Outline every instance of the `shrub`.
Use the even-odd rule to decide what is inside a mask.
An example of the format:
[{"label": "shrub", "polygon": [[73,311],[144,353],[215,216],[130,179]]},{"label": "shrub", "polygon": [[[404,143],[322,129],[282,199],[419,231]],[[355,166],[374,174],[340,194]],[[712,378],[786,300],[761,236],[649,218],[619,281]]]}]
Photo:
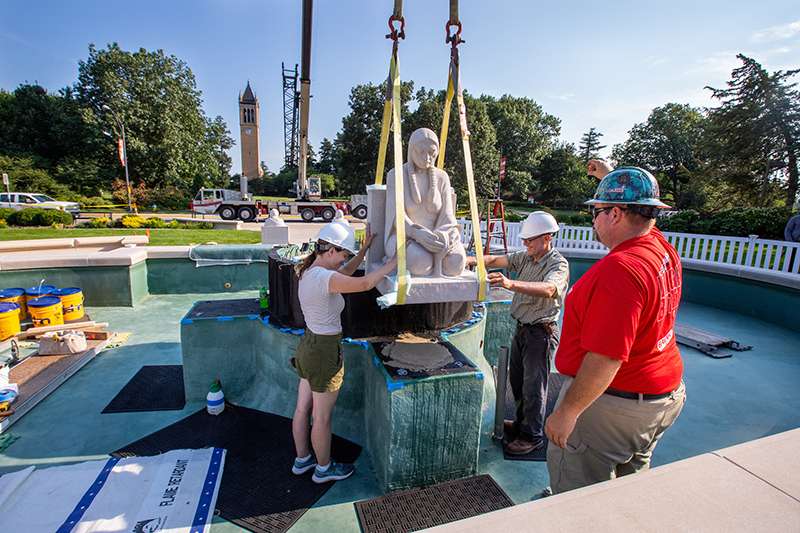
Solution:
[{"label": "shrub", "polygon": [[87,222],[83,224],[85,227],[92,228],[107,228],[112,226],[112,221],[107,217],[96,217],[98,218],[93,218]]},{"label": "shrub", "polygon": [[8,223],[13,226],[32,226],[36,225],[34,220],[39,209],[28,208],[15,211],[6,219]]},{"label": "shrub", "polygon": [[[177,226],[186,229],[213,229],[213,223],[207,222],[191,222],[183,224]],[[176,220],[172,222],[177,222]]]},{"label": "shrub", "polygon": [[506,222],[520,222],[525,219],[525,216],[524,216],[512,211],[508,211],[505,215]]},{"label": "shrub", "polygon": [[121,217],[117,223],[118,227],[133,229],[140,228],[144,227],[146,223],[146,219],[140,216],[136,215],[126,215]]},{"label": "shrub", "polygon": [[702,213],[692,210],[687,210],[659,218],[657,222],[658,227],[664,231],[707,234],[744,237],[753,234],[766,239],[783,239],[783,229],[791,213],[788,208],[734,208],[712,213]]},{"label": "shrub", "polygon": [[11,214],[15,212],[15,210],[10,208],[0,208],[0,219],[2,219],[6,220],[9,218]]},{"label": "shrub", "polygon": [[168,226],[168,222],[160,218],[156,217],[151,217],[146,219],[145,219],[143,227],[150,228],[164,228]]},{"label": "shrub", "polygon": [[1,218],[0,219],[0,228],[6,228],[8,225],[5,219]]},{"label": "shrub", "polygon": [[14,211],[5,219],[9,225],[16,226],[51,226],[55,224],[72,224],[73,220],[72,215],[66,212],[53,209],[26,208],[18,211]]},{"label": "shrub", "polygon": [[48,226],[69,225],[73,223],[73,218],[71,214],[63,211],[52,209],[43,209],[35,216],[34,221],[37,226]]}]

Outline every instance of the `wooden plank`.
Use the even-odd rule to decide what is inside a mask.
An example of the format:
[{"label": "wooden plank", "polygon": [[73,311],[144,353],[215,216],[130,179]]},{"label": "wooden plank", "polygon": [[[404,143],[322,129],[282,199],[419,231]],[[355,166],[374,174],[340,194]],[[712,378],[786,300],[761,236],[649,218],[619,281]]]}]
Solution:
[{"label": "wooden plank", "polygon": [[0,421],[0,434],[32,409],[48,395],[56,389],[98,354],[108,344],[110,340],[102,341],[89,341],[91,347],[86,351],[70,355],[44,356],[36,356],[27,358],[12,368],[9,374],[9,382],[19,384],[19,396],[13,404],[14,414]]},{"label": "wooden plank", "polygon": [[682,324],[675,323],[675,334],[698,341],[711,346],[719,346],[731,342],[731,339],[719,336],[712,333]]}]

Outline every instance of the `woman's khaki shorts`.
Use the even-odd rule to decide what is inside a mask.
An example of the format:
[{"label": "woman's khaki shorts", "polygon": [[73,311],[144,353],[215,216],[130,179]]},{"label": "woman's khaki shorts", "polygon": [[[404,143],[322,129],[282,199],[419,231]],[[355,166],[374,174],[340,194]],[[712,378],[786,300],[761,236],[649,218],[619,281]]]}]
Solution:
[{"label": "woman's khaki shorts", "polygon": [[309,381],[311,390],[317,393],[338,391],[342,385],[344,373],[344,366],[341,351],[341,334],[331,335],[316,335],[307,328],[297,348],[293,364],[299,376]]}]

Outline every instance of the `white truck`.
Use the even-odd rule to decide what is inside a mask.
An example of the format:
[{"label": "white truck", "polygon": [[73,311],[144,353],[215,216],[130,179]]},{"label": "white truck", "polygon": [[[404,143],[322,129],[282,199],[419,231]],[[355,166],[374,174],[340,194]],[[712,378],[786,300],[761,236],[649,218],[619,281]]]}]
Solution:
[{"label": "white truck", "polygon": [[7,192],[9,193],[0,193],[0,208],[11,208],[17,210],[25,208],[39,208],[60,210],[70,213],[73,217],[73,219],[78,217],[80,213],[80,207],[78,203],[72,202],[58,201],[44,194],[33,193],[29,193]]},{"label": "white truck", "polygon": [[299,215],[303,221],[309,222],[318,217],[327,222],[333,220],[336,209],[340,209],[346,214],[351,214],[355,217],[363,220],[367,218],[367,195],[352,195],[349,202],[324,200],[320,198],[321,185],[318,177],[313,176],[308,180],[309,186],[307,193],[302,195],[303,199],[288,201],[267,201],[253,200],[250,196],[239,191],[224,189],[200,189],[190,204],[190,208],[194,213],[205,214],[217,214],[224,220],[240,219],[247,222],[256,220],[259,215],[267,215],[270,209],[275,208],[282,214]]}]

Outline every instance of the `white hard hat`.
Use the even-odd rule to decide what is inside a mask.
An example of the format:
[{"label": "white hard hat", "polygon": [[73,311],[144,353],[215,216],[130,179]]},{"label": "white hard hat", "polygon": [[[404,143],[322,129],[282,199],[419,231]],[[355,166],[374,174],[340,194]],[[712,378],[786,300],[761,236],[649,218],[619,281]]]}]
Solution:
[{"label": "white hard hat", "polygon": [[321,228],[317,238],[318,241],[324,241],[335,246],[345,249],[353,254],[356,254],[355,244],[355,232],[349,224],[343,224],[338,221],[332,221]]},{"label": "white hard hat", "polygon": [[527,239],[540,236],[544,234],[552,234],[558,232],[560,228],[554,217],[550,214],[544,211],[536,211],[529,214],[527,218],[522,222],[522,226],[519,235],[520,239]]}]

